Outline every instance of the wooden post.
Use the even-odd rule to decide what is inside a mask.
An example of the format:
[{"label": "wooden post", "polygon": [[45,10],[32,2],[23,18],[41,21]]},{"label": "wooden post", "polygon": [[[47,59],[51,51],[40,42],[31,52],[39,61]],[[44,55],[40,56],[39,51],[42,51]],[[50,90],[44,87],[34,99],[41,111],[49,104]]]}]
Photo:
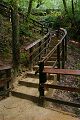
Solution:
[{"label": "wooden post", "polygon": [[47,51],[46,44],[47,46],[47,40],[46,39],[48,38],[45,38],[45,39],[44,43],[45,41],[44,48],[46,48],[44,52],[45,55]]},{"label": "wooden post", "polygon": [[[39,43],[39,55],[40,53],[41,51],[41,40]],[[39,62],[41,58],[41,55],[40,55],[39,56]]]},{"label": "wooden post", "polygon": [[29,68],[31,71],[32,65],[32,54],[33,48],[28,49],[30,50],[29,53],[30,54],[29,61]]},{"label": "wooden post", "polygon": [[65,35],[65,61],[67,61],[67,39]]},{"label": "wooden post", "polygon": [[56,32],[56,36],[59,37],[60,29],[59,27],[58,30]]},{"label": "wooden post", "polygon": [[51,44],[49,44],[51,40],[51,36],[49,32],[48,43],[48,48],[49,50],[49,45]]},{"label": "wooden post", "polygon": [[65,53],[64,44],[64,40],[63,38],[62,45],[62,69],[64,69],[65,59]]},{"label": "wooden post", "polygon": [[48,27],[47,29],[47,34],[48,32]]},{"label": "wooden post", "polygon": [[[59,70],[60,68],[60,45],[58,45],[57,50],[57,66]],[[60,74],[57,74],[57,80],[60,81]]]},{"label": "wooden post", "polygon": [[[11,69],[7,69],[6,71],[5,69],[6,75],[6,79],[8,79],[7,82],[7,89],[6,87],[7,91],[9,89],[9,85],[11,77]],[[7,97],[9,97],[9,92],[7,92]]]},{"label": "wooden post", "polygon": [[43,24],[42,27],[41,32],[43,36]]},{"label": "wooden post", "polygon": [[40,62],[39,65],[39,105],[42,106],[43,106],[44,102],[44,83],[46,82],[47,78],[46,73],[43,73],[44,66],[44,62]]}]

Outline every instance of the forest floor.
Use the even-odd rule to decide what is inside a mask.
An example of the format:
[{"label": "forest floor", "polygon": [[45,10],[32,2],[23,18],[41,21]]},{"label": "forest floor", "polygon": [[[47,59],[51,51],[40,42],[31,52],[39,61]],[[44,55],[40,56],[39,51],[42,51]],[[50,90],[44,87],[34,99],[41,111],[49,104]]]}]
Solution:
[{"label": "forest floor", "polygon": [[[67,69],[80,69],[80,44],[77,42],[73,41],[69,41],[68,48],[68,54],[67,61],[65,67]],[[67,101],[78,103],[80,104],[80,93],[76,93],[74,92],[72,93],[68,91],[56,90],[55,89],[55,94],[53,91],[53,96],[52,94],[53,98],[54,98]],[[79,87],[80,89],[80,78],[79,76],[75,77],[77,76],[66,75],[68,76],[63,75],[65,76],[61,76],[60,81],[58,84],[59,85],[73,87]],[[80,117],[80,108],[70,107],[65,105],[61,105],[52,103],[50,103],[48,107],[51,109],[59,108],[57,109],[61,110],[66,111],[74,114],[79,117]]]}]

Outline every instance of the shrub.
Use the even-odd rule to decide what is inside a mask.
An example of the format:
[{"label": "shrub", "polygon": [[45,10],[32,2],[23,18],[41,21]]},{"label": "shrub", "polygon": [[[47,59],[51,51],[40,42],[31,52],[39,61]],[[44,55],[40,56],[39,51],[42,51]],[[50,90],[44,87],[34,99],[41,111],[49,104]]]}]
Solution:
[{"label": "shrub", "polygon": [[25,23],[21,24],[20,25],[20,35],[31,36],[32,36],[32,32],[29,31],[29,25],[28,25]]}]

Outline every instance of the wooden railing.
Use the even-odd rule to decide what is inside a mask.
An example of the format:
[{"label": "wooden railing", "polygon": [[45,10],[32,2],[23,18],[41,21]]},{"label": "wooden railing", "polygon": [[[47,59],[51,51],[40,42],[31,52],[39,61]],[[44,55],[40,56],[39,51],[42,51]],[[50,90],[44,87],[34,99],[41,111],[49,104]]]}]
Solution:
[{"label": "wooden railing", "polygon": [[46,50],[48,49],[48,46],[51,40],[50,37],[50,33],[48,32],[45,36],[38,40],[34,42],[25,48],[26,51],[29,59],[29,62],[30,68],[35,64],[39,62],[41,59],[41,58],[45,51]]},{"label": "wooden railing", "polygon": [[1,87],[5,90],[1,91],[0,92],[0,96],[3,95],[7,96],[5,95],[9,96],[10,86],[11,77],[11,73],[12,65],[2,65],[4,64],[0,65],[0,87]]},{"label": "wooden railing", "polygon": [[[57,67],[60,68],[60,62],[62,59],[62,68],[64,68],[65,61],[67,60],[67,41],[66,36],[67,38],[67,34],[66,30],[62,29],[60,29],[59,34],[62,36],[57,45],[52,48],[50,52],[49,51],[49,46],[52,40],[51,37],[55,35],[57,32],[58,31],[54,31],[54,34],[52,35],[48,32],[44,37],[40,39],[35,42],[34,42],[25,48],[26,51],[29,59],[29,63],[30,67],[36,64],[37,63],[42,62],[40,63],[44,62],[44,66],[45,65],[49,58],[53,56],[52,55],[56,52],[57,53],[57,57],[55,62],[52,67],[54,67],[57,63]],[[44,58],[41,57],[44,56]],[[36,73],[38,71],[37,69]],[[61,60],[60,58],[61,56]]]},{"label": "wooden railing", "polygon": [[42,28],[40,30],[40,34],[44,34],[43,35],[47,33],[48,33],[49,29],[48,31],[48,27],[45,26],[39,22],[31,18],[30,19],[32,23],[33,24],[34,24],[36,30],[36,27]]},{"label": "wooden railing", "polygon": [[[41,62],[44,62],[44,66],[45,64],[48,60],[55,52],[56,50],[57,54],[57,58],[56,61],[53,65],[53,68],[56,64],[57,62],[57,67],[60,68],[61,67],[60,64],[60,60],[62,60],[62,68],[64,68],[65,61],[67,60],[67,31],[66,30],[61,28],[59,32],[60,35],[61,33],[62,37],[59,41],[57,45],[49,52]],[[56,33],[58,32],[57,30]],[[60,58],[61,57],[63,58]]]},{"label": "wooden railing", "polygon": [[63,90],[67,91],[80,93],[80,88],[68,86],[54,85],[49,84],[45,84],[45,79],[47,81],[46,77],[47,79],[47,74],[54,74],[67,75],[71,75],[80,76],[80,70],[76,70],[62,69],[47,68],[44,68],[42,72],[42,69],[39,73],[40,78],[39,76],[40,80],[39,89],[39,96],[40,100],[39,98],[39,103],[42,107],[44,103],[44,100],[51,102],[58,103],[58,104],[62,104],[74,107],[78,107],[79,109],[80,105],[79,103],[78,103],[67,101],[60,100],[51,98],[44,96],[44,91],[45,87],[55,89]]}]

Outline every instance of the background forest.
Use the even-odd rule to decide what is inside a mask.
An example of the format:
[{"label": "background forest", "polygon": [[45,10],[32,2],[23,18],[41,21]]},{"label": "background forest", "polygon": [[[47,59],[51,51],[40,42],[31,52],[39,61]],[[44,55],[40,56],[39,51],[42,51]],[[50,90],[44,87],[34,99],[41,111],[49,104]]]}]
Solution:
[{"label": "background forest", "polygon": [[[41,22],[43,22],[46,26],[46,23],[55,29],[56,24],[58,23],[56,22],[59,22],[59,23],[61,27],[65,27],[69,32],[70,37],[78,38],[76,39],[79,40],[79,35],[78,37],[79,33],[80,25],[79,26],[80,22],[80,1],[78,0],[17,0],[18,11],[19,11],[25,14],[26,15],[26,19],[29,15],[27,14],[30,14],[30,17],[40,21]],[[1,0],[7,3],[8,4],[12,4],[12,0]],[[58,20],[57,19],[59,16],[59,21],[56,21]],[[25,30],[24,32],[26,32]]]}]

